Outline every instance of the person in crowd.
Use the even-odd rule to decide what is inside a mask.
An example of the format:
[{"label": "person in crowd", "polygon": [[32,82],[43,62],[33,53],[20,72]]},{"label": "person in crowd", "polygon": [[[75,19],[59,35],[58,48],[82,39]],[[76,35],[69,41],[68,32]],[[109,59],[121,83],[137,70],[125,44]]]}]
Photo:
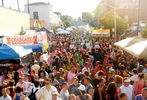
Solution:
[{"label": "person in crowd", "polygon": [[3,88],[7,88],[9,85],[10,77],[8,76],[6,76],[4,81],[3,82]]},{"label": "person in crowd", "polygon": [[36,96],[37,100],[44,99],[45,100],[49,98],[50,97],[52,97],[52,92],[55,91],[58,93],[57,89],[53,86],[51,85],[52,83],[50,79],[46,79],[45,82],[45,86],[44,86],[41,88],[36,92]]},{"label": "person in crowd", "polygon": [[147,73],[147,64],[145,64],[145,66],[142,72],[143,73]]},{"label": "person in crowd", "polygon": [[16,87],[16,94],[14,95],[13,100],[24,100],[25,99],[25,95],[23,95],[23,88],[21,87]]},{"label": "person in crowd", "polygon": [[83,99],[84,94],[86,93],[85,88],[85,86],[84,85],[80,85],[77,89],[77,94],[76,92],[77,100],[79,100]]},{"label": "person in crowd", "polygon": [[105,80],[106,79],[101,78],[103,79],[99,79],[99,81],[95,89],[94,93],[93,100],[106,100],[105,87],[104,88]]},{"label": "person in crowd", "polygon": [[138,77],[138,81],[135,82],[134,87],[134,95],[142,94],[141,93],[144,86],[145,88],[146,83],[144,79],[144,74],[143,73],[139,73]]},{"label": "person in crowd", "polygon": [[85,64],[85,66],[82,70],[82,74],[84,74],[86,70],[87,71],[90,72],[90,65],[87,61]]},{"label": "person in crowd", "polygon": [[87,78],[84,78],[84,82],[85,88],[86,93],[90,94],[91,97],[93,97],[94,89],[91,83],[91,79],[89,77],[85,77]]},{"label": "person in crowd", "polygon": [[19,76],[22,77],[24,77],[24,71],[23,73],[24,67],[24,65],[20,65],[20,69],[17,70],[18,73],[19,71]]},{"label": "person in crowd", "polygon": [[11,97],[12,99],[15,93],[15,89],[14,82],[13,80],[9,82],[9,89],[8,87],[9,93],[8,93]]},{"label": "person in crowd", "polygon": [[16,85],[16,87],[20,87],[23,88],[24,92],[25,91],[27,87],[26,83],[21,76],[20,78],[19,76],[19,81]]},{"label": "person in crowd", "polygon": [[38,74],[39,79],[37,80],[41,81],[45,81],[46,77],[45,75],[45,71],[41,70],[40,70]]},{"label": "person in crowd", "polygon": [[1,95],[0,100],[12,100],[12,99],[8,94],[8,89],[7,88],[3,88],[2,91],[2,97]]},{"label": "person in crowd", "polygon": [[[57,91],[52,91],[52,96],[49,98],[45,100],[62,100],[61,98],[58,96],[58,92]],[[64,100],[64,99],[63,100]]]},{"label": "person in crowd", "polygon": [[70,94],[72,95],[69,95],[69,100],[76,100],[76,96],[74,94]]},{"label": "person in crowd", "polygon": [[74,77],[76,76],[75,72],[75,68],[76,67],[72,66],[70,71],[68,72],[67,79],[69,86],[71,84]]},{"label": "person in crowd", "polygon": [[35,64],[31,66],[31,69],[35,71],[35,74],[38,74],[38,72],[40,68],[40,67],[35,59],[34,63]]},{"label": "person in crowd", "polygon": [[119,100],[118,95],[116,83],[112,82],[113,83],[109,83],[107,90],[107,95],[106,96],[107,100]]},{"label": "person in crowd", "polygon": [[130,79],[126,77],[125,79],[124,77],[124,83],[120,88],[121,92],[123,92],[127,94],[128,96],[128,100],[132,100],[133,98],[133,87],[134,86],[130,85],[130,81],[132,81]]},{"label": "person in crowd", "polygon": [[92,100],[92,99],[91,95],[87,94],[84,94],[83,98],[81,99],[84,100]]},{"label": "person in crowd", "polygon": [[60,96],[62,100],[69,100],[69,94],[68,89],[68,85],[65,81],[62,85],[63,87],[60,93]]},{"label": "person in crowd", "polygon": [[52,66],[56,66],[57,70],[59,70],[59,59],[60,58],[56,57],[54,63],[53,61]]},{"label": "person in crowd", "polygon": [[119,98],[119,100],[128,100],[128,97],[126,93],[120,93]]},{"label": "person in crowd", "polygon": [[115,81],[117,88],[118,93],[120,93],[120,88],[123,84],[123,77],[119,75],[116,75],[115,77]]},{"label": "person in crowd", "polygon": [[74,77],[76,78],[73,78],[73,83],[69,86],[68,90],[70,94],[76,94],[77,90],[76,92],[77,89],[80,85],[78,78]]},{"label": "person in crowd", "polygon": [[130,79],[136,82],[137,80],[138,82],[138,73],[137,68],[134,68],[133,71],[133,76],[130,77]]},{"label": "person in crowd", "polygon": [[135,95],[135,100],[147,100],[147,87],[145,87],[142,89],[142,93],[136,96]]}]

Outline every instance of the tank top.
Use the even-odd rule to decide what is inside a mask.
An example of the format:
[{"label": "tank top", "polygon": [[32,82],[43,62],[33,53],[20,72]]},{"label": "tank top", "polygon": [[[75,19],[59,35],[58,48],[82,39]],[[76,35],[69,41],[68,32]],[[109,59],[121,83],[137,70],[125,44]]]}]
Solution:
[{"label": "tank top", "polygon": [[17,95],[16,93],[16,99],[14,100],[20,100],[20,97],[23,95]]}]

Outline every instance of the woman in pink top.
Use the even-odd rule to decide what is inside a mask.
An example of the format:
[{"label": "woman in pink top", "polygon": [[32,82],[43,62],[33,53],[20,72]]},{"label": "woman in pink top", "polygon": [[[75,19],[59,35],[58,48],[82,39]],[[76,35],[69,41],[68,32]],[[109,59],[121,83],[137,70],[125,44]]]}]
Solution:
[{"label": "woman in pink top", "polygon": [[142,78],[144,78],[144,74],[142,73],[141,72],[138,76],[138,80],[139,78],[138,82],[137,80],[134,86],[134,95],[137,95],[142,93],[142,89],[144,88],[145,84],[145,80]]},{"label": "woman in pink top", "polygon": [[75,67],[72,66],[70,71],[68,72],[67,79],[69,85],[72,84],[72,79],[76,76],[75,71]]}]

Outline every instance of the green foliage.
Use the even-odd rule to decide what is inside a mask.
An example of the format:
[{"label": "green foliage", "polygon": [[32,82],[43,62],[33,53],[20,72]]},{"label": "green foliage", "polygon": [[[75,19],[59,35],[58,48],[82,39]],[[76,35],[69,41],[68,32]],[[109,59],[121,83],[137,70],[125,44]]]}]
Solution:
[{"label": "green foliage", "polygon": [[[100,21],[102,25],[103,25],[105,29],[110,29],[112,33],[112,28],[114,28],[114,11],[112,10],[107,12],[106,12],[103,17],[102,17]],[[119,16],[116,14],[116,23],[117,27],[116,25],[117,29],[117,32],[123,32],[126,28],[127,30],[127,22]]]},{"label": "green foliage", "polygon": [[71,26],[71,24],[69,20],[65,20],[63,23],[64,27],[66,28]]},{"label": "green foliage", "polygon": [[147,25],[141,33],[143,38],[147,38]]},{"label": "green foliage", "polygon": [[57,31],[56,26],[53,26],[53,33],[56,33]]},{"label": "green foliage", "polygon": [[25,33],[23,27],[21,27],[21,30],[20,35],[24,35]]}]

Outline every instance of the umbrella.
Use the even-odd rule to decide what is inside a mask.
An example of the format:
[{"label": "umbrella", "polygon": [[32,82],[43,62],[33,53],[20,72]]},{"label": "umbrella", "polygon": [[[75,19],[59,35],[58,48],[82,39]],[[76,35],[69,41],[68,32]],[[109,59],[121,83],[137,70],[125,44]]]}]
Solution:
[{"label": "umbrella", "polygon": [[4,45],[2,46],[0,46],[0,60],[14,59],[20,58],[31,53],[32,53],[32,49],[25,49],[24,47],[20,46],[5,45]]},{"label": "umbrella", "polygon": [[139,42],[134,44],[130,46],[125,48],[124,50],[134,56],[141,59],[146,59],[147,61],[147,40],[145,41]]}]

